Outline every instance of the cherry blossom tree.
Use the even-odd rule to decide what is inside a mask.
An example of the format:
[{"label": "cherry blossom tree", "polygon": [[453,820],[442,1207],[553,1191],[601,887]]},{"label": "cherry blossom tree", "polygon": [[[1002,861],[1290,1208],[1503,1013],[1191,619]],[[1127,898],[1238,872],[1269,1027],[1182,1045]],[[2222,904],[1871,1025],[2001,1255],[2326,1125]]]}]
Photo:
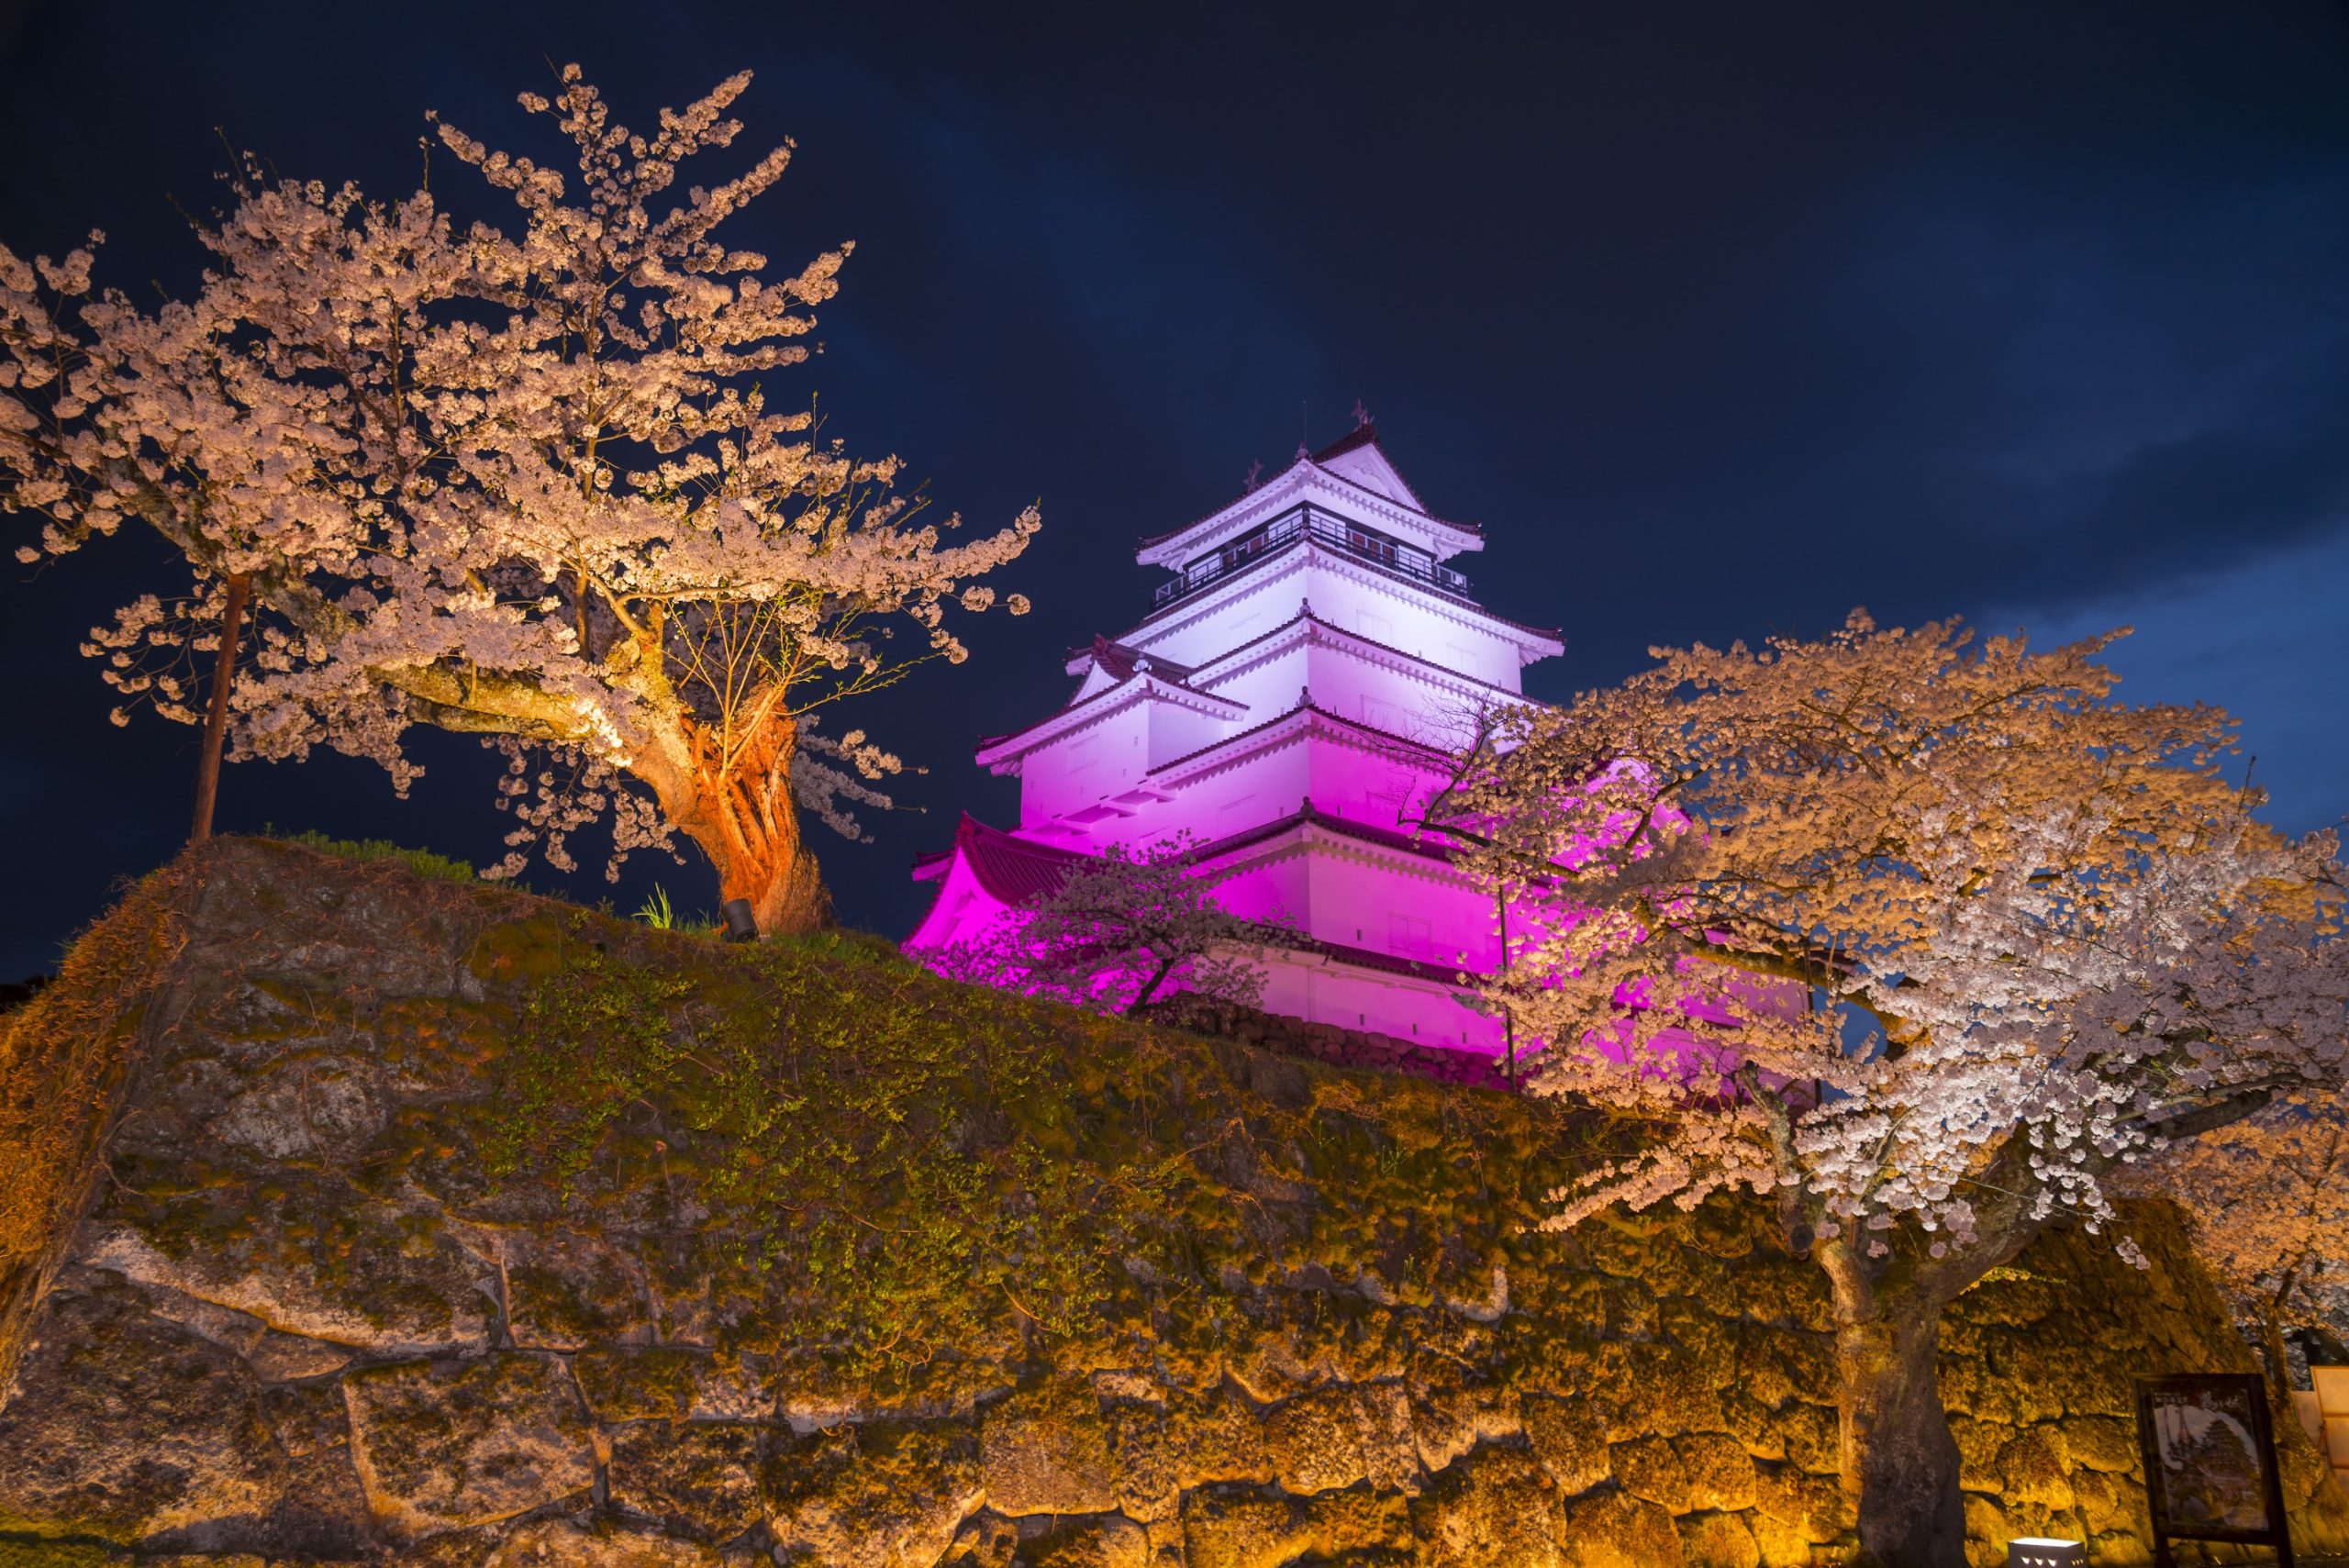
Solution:
[{"label": "cherry blossom tree", "polygon": [[746,72],[640,135],[627,129],[571,66],[553,98],[524,94],[525,109],[554,117],[576,158],[569,174],[437,126],[439,142],[515,207],[513,226],[458,222],[429,186],[395,203],[242,167],[228,211],[196,230],[210,266],[194,297],[149,310],[92,284],[92,250],[28,261],[0,248],[0,507],[42,521],[23,560],[60,556],[136,520],[176,547],[193,574],[184,597],[138,596],[86,644],[127,700],[184,723],[200,721],[192,658],[238,659],[234,620],[249,628],[250,657],[217,690],[232,755],[296,760],[320,745],[381,762],[403,794],[418,771],[403,744],[416,724],[478,734],[506,751],[511,874],[532,845],[567,870],[567,835],[597,817],[611,821],[618,857],[685,832],[716,864],[723,899],[747,898],[764,929],[800,930],[823,917],[823,890],[798,828],[797,805],[842,832],[901,763],[858,731],[818,734],[816,709],[887,686],[927,660],[964,658],[946,613],[988,608],[995,592],[974,581],[1019,555],[1039,524],[1032,508],[996,534],[954,544],[895,487],[896,459],[860,460],[823,436],[813,407],[779,404],[778,373],[809,357],[814,307],[833,297],[848,245],[778,278],[762,255],[720,242],[717,228],[782,177],[788,142],[723,182],[669,195],[687,158],[732,144]]},{"label": "cherry blossom tree", "polygon": [[1178,992],[1245,1006],[1257,1005],[1267,977],[1253,951],[1283,938],[1279,925],[1241,918],[1222,909],[1213,898],[1211,880],[1196,874],[1196,846],[1188,834],[1178,833],[1140,851],[1116,845],[1074,863],[1063,884],[1030,906],[1008,911],[994,928],[977,936],[918,955],[926,965],[952,979],[1011,989],[1104,1013],[1134,1015]]},{"label": "cherry blossom tree", "polygon": [[2239,1319],[2259,1347],[2277,1400],[2292,1386],[2286,1350],[2287,1330],[2327,1319],[2349,1272],[2349,1108],[2336,1094],[2285,1099],[2221,1131],[2177,1144],[2150,1162],[2143,1186],[2176,1196],[2193,1218],[2198,1251],[2227,1290]]},{"label": "cherry blossom tree", "polygon": [[1958,1459],[1935,1385],[1938,1328],[1946,1303],[2054,1223],[2113,1224],[2107,1174],[2298,1092],[2338,1093],[2349,1056],[2341,872],[2332,834],[2288,840],[2251,816],[2259,797],[2221,775],[2235,729],[2219,710],[2121,706],[2099,654],[2110,638],[2046,651],[1944,624],[1883,631],[1860,614],[1826,641],[1659,651],[1654,668],[1561,708],[1500,714],[1435,808],[1486,885],[1509,889],[1515,962],[1486,989],[1543,1049],[1531,1086],[1653,1118],[1644,1151],[1554,1195],[1562,1228],[1615,1204],[1693,1206],[1721,1188],[1773,1194],[1793,1244],[1825,1270],[1837,1333],[1844,1477],[1864,1552],[1887,1565],[1963,1562]]}]

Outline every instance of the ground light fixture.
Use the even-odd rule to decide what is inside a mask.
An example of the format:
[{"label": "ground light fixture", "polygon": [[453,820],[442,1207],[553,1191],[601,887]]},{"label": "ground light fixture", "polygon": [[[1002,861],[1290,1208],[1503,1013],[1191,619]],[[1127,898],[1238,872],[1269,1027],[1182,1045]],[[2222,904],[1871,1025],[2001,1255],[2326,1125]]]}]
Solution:
[{"label": "ground light fixture", "polygon": [[2008,1568],[2086,1568],[2088,1560],[2084,1543],[2076,1540],[2054,1538],[2024,1537],[2009,1540],[2008,1554]]},{"label": "ground light fixture", "polygon": [[756,940],[758,932],[751,901],[744,897],[725,901],[721,907],[725,927],[722,940],[732,943],[751,942]]}]

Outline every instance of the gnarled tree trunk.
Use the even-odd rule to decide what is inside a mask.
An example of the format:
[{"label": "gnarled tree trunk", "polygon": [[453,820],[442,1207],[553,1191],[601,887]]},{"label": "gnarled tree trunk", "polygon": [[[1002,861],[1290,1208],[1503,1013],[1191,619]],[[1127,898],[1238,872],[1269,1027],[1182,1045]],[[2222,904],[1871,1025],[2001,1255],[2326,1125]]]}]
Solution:
[{"label": "gnarled tree trunk", "polygon": [[1867,1322],[1837,1324],[1842,1465],[1847,1487],[1854,1493],[1855,1520],[1865,1561],[1885,1568],[1961,1568],[1965,1561],[1964,1512],[1959,1483],[1959,1454],[1939,1395],[1937,1374],[1940,1304],[1902,1303],[1894,1312]]},{"label": "gnarled tree trunk", "polygon": [[831,924],[831,907],[815,859],[804,843],[790,777],[796,728],[787,717],[776,716],[729,750],[718,732],[688,724],[673,751],[642,760],[633,771],[651,785],[664,817],[702,849],[718,873],[720,901],[748,900],[761,936],[808,934]]},{"label": "gnarled tree trunk", "polygon": [[1907,1282],[1885,1289],[1887,1282],[1873,1278],[1856,1248],[1838,1240],[1819,1250],[1833,1287],[1842,1480],[1853,1504],[1862,1562],[1876,1568],[1964,1568],[1965,1542],[1959,1456],[1938,1389],[1938,1336],[1945,1296]]},{"label": "gnarled tree trunk", "polygon": [[719,901],[749,900],[761,936],[802,936],[832,925],[831,904],[816,860],[801,840],[795,814],[786,800],[782,816],[784,831],[763,835],[747,844],[722,821],[715,836],[704,830],[700,815],[681,823],[719,870]]}]

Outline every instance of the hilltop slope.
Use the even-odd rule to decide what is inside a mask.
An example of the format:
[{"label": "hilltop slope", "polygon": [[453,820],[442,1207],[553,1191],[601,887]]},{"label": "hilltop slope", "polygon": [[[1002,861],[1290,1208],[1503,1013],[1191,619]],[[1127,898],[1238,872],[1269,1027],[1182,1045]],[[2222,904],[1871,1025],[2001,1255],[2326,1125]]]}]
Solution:
[{"label": "hilltop slope", "polygon": [[[1729,1204],[1540,1233],[1544,1194],[1612,1150],[1606,1126],[1504,1095],[1321,1065],[943,984],[865,938],[729,949],[544,900],[256,841],[224,840],[150,877],[75,948],[59,982],[8,1018],[0,1054],[0,1130],[17,1174],[0,1197],[0,1534],[61,1562],[125,1551],[467,1564],[546,1562],[1257,1565],[1301,1562],[1800,1563],[1843,1528],[1821,1281],[1781,1250],[1761,1206]],[[2135,1217],[2156,1271],[2137,1276],[2090,1238],[2052,1240],[1961,1301],[1943,1345],[1982,1558],[2030,1530],[2093,1537],[2102,1562],[2144,1557],[2128,1378],[2149,1370],[2251,1364],[2167,1211]],[[2294,1432],[2294,1505],[2335,1540],[2343,1509]]]}]

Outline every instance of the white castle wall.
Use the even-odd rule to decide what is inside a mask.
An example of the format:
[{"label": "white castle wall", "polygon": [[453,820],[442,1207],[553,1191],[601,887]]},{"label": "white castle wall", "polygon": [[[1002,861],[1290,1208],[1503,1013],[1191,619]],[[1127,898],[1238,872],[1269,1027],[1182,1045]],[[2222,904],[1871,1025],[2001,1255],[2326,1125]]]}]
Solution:
[{"label": "white castle wall", "polygon": [[1290,621],[1309,603],[1318,618],[1514,693],[1520,693],[1525,644],[1500,622],[1314,544],[1298,544],[1283,555],[1152,616],[1120,639],[1128,645],[1186,665],[1200,665]]}]

